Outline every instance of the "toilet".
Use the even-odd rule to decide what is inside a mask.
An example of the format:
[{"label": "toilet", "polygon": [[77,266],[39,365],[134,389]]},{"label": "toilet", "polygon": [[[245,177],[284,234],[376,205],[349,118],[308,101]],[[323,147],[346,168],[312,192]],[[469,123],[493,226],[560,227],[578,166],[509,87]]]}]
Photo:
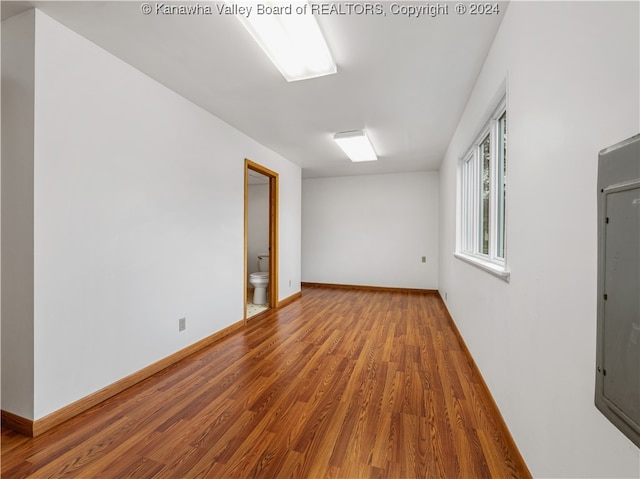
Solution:
[{"label": "toilet", "polygon": [[249,281],[254,287],[253,304],[260,305],[267,304],[267,296],[266,292],[269,281],[269,253],[258,254],[259,271],[249,274]]}]

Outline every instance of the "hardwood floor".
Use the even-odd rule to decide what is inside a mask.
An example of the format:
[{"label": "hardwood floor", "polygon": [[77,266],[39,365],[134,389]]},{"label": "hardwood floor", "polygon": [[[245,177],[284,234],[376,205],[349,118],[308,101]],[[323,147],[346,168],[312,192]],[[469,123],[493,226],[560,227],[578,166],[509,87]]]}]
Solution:
[{"label": "hardwood floor", "polygon": [[312,288],[305,288],[301,299],[254,322],[221,342],[197,353],[73,419],[34,439],[2,429],[2,478],[224,478],[465,478],[531,478],[519,455],[503,432],[501,424],[453,329],[438,295],[400,292]]}]

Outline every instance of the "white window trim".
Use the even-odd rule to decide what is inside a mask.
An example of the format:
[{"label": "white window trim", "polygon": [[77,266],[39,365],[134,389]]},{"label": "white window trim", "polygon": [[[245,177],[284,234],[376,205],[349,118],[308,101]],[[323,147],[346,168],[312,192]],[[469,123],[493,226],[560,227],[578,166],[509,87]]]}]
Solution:
[{"label": "white window trim", "polygon": [[481,269],[508,282],[510,281],[510,272],[503,266],[492,263],[488,261],[484,261],[476,256],[472,256],[461,252],[455,252],[454,255],[455,257]]},{"label": "white window trim", "polygon": [[[455,257],[479,268],[505,281],[510,282],[510,272],[507,266],[506,216],[507,202],[505,200],[503,258],[497,257],[498,247],[498,194],[500,190],[498,186],[499,180],[499,120],[507,110],[506,94],[504,94],[469,148],[459,162],[458,173],[458,214]],[[480,253],[480,178],[481,170],[480,146],[489,134],[490,135],[492,156],[491,163],[490,193],[489,206],[490,210],[489,219],[489,254]],[[471,169],[472,185],[469,193],[465,194],[467,166],[467,161],[472,161]],[[470,221],[466,221],[467,209],[469,205],[474,212]],[[467,194],[472,195],[469,203]],[[507,112],[507,123],[509,117]],[[470,242],[472,247],[468,248]]]}]

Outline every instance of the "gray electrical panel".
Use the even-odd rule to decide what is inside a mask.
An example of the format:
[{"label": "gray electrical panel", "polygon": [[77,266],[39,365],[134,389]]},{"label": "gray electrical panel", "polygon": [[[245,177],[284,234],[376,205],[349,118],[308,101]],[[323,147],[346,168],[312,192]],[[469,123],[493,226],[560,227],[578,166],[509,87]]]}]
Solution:
[{"label": "gray electrical panel", "polygon": [[640,447],[640,134],[601,151],[599,155],[598,174],[598,295],[595,405],[604,415],[637,446]]}]

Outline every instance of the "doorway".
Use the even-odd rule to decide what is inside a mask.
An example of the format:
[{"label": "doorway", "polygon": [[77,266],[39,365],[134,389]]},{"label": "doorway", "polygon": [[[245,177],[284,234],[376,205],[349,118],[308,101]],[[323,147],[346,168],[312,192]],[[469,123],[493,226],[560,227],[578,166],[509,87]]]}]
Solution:
[{"label": "doorway", "polygon": [[[245,158],[245,197],[244,220],[244,315],[245,324],[249,319],[257,318],[263,311],[277,307],[278,298],[278,173]],[[258,255],[262,256],[265,251],[269,256],[268,262],[269,280],[266,295],[266,308],[255,308],[251,306],[251,315],[249,311],[248,305],[252,305],[252,295],[254,291],[250,291],[249,274],[258,271]],[[259,190],[268,204],[264,210],[267,217],[263,232],[258,232],[261,234],[265,233],[266,251],[256,250],[252,235],[252,225],[250,207],[253,196]]]}]

